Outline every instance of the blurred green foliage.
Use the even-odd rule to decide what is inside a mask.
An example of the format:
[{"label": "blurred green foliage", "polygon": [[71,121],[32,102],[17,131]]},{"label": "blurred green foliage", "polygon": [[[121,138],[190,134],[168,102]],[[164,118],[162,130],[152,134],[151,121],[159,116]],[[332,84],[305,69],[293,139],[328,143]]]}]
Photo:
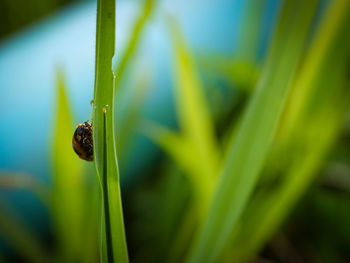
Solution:
[{"label": "blurred green foliage", "polygon": [[[58,69],[57,78],[57,114],[55,118],[53,136],[53,154],[52,158],[53,162],[53,188],[51,191],[52,209],[52,213],[57,241],[57,251],[55,256],[58,262],[75,262],[79,261],[90,262],[95,262],[97,253],[95,248],[97,211],[96,196],[96,188],[91,184],[92,168],[92,164],[87,164],[81,161],[72,149],[73,120],[65,88],[63,72]],[[95,206],[90,204],[96,204]]]},{"label": "blurred green foliage", "polygon": [[[350,252],[350,205],[350,171],[349,86],[350,36],[347,28],[350,22],[350,2],[346,0],[328,1],[316,20],[316,14],[321,1],[284,0],[282,5],[267,54],[262,64],[257,63],[257,42],[266,1],[250,0],[246,3],[237,52],[230,57],[214,53],[198,54],[193,51],[175,18],[167,16],[163,21],[168,25],[169,37],[173,47],[173,79],[178,131],[150,121],[140,119],[140,108],[152,83],[142,76],[122,121],[118,122],[119,135],[116,139],[118,154],[122,159],[130,140],[130,133],[136,130],[156,143],[167,154],[154,163],[148,176],[123,191],[123,202],[129,255],[132,262],[246,262],[251,260],[281,262],[348,262]],[[55,243],[49,249],[7,208],[0,218],[0,231],[6,241],[24,258],[31,262],[98,262],[97,213],[98,196],[91,165],[84,165],[74,154],[70,145],[73,132],[73,119],[65,89],[62,70],[57,72],[57,112],[54,120],[60,124],[52,138],[52,163],[53,185],[48,189],[43,189],[38,182],[25,180],[28,175],[2,177],[0,185],[4,187],[29,189],[47,205],[52,217]],[[157,1],[145,0],[142,11],[136,21],[125,52],[115,67],[118,76],[117,89],[126,88],[120,80],[131,67],[126,66],[135,59],[142,33],[154,11]],[[224,87],[210,81],[210,77],[222,80]],[[107,136],[101,133],[107,126],[100,125],[100,139]],[[100,99],[111,93],[101,91]],[[102,175],[106,167],[101,163]],[[110,52],[107,63],[112,63]],[[100,110],[106,104],[99,102]],[[113,124],[110,118],[109,133]]]}]

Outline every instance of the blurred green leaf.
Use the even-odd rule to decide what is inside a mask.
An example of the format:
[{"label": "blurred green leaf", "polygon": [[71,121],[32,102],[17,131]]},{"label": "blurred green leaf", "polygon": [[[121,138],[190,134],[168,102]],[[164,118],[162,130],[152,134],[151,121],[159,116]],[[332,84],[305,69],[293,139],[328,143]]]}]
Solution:
[{"label": "blurred green leaf", "polygon": [[[236,137],[231,141],[221,174],[221,181],[216,191],[211,207],[199,234],[197,241],[194,245],[188,262],[216,262],[227,245],[231,236],[256,184],[259,175],[276,132],[285,103],[289,93],[289,88],[302,54],[310,25],[317,5],[317,1],[292,1],[286,0],[284,5],[278,26],[267,61],[259,81],[246,110]],[[298,20],[292,15],[298,13]]]},{"label": "blurred green leaf", "polygon": [[140,81],[138,82],[135,90],[132,94],[130,99],[128,100],[128,104],[125,112],[119,116],[118,117],[119,123],[116,128],[117,130],[117,153],[121,155],[119,155],[119,161],[122,158],[126,158],[127,153],[126,152],[128,146],[132,138],[133,133],[139,128],[142,109],[143,103],[151,87],[149,76],[144,75],[143,77],[140,77]]},{"label": "blurred green leaf", "polygon": [[120,82],[122,76],[123,76],[128,64],[133,60],[133,56],[136,50],[145,27],[147,23],[153,12],[155,5],[156,0],[144,0],[144,5],[142,8],[142,12],[135,24],[131,34],[130,33],[130,38],[126,47],[126,49],[123,53],[120,61],[117,66],[116,71],[116,76],[115,85],[118,90]]},{"label": "blurred green leaf", "polygon": [[284,117],[284,125],[282,131],[284,138],[288,139],[289,134],[293,133],[293,128],[298,127],[298,120],[300,121],[305,114],[306,108],[310,100],[310,97],[315,93],[315,89],[320,89],[315,83],[319,83],[320,73],[326,62],[327,56],[331,50],[333,44],[338,46],[339,42],[335,42],[341,26],[348,13],[348,0],[337,0],[331,2],[328,8],[328,12],[323,23],[319,26],[320,30],[313,41],[313,45],[309,49],[308,55],[305,60],[295,82],[293,91],[290,98],[288,107]]},{"label": "blurred green leaf", "polygon": [[238,42],[238,46],[235,57],[236,60],[245,62],[247,64],[255,64],[258,53],[259,42],[261,34],[261,26],[263,21],[263,17],[267,0],[245,0],[244,3],[245,7],[243,10],[243,20],[241,24],[239,33]]},{"label": "blurred green leaf", "polygon": [[165,128],[155,124],[147,123],[144,129],[145,133],[163,148],[175,161],[181,167],[192,183],[196,198],[200,215],[203,216],[208,207],[212,192],[216,184],[216,177],[218,170],[220,158],[220,151],[215,134],[214,128],[200,81],[197,75],[195,66],[190,53],[183,40],[179,29],[174,21],[170,19],[170,30],[174,46],[175,55],[174,61],[175,98],[176,98],[178,118],[180,123],[181,134],[177,134]]},{"label": "blurred green leaf", "polygon": [[207,180],[212,181],[216,176],[218,169],[220,157],[220,150],[218,146],[213,125],[203,89],[196,71],[195,65],[189,50],[186,46],[180,31],[175,22],[171,20],[170,25],[170,30],[174,47],[174,71],[176,107],[181,129],[184,135],[192,145],[194,153],[201,167],[201,174],[202,180]]},{"label": "blurred green leaf", "polygon": [[230,85],[230,87],[234,87],[242,90],[247,93],[251,93],[252,89],[257,81],[259,74],[259,68],[255,65],[254,61],[250,61],[241,59],[234,57],[229,57],[214,53],[210,54],[206,53],[205,56],[200,57],[200,62],[204,70],[206,75],[211,74],[215,77],[220,76],[224,78]]},{"label": "blurred green leaf", "polygon": [[191,146],[183,136],[176,133],[170,130],[155,123],[151,122],[147,122],[143,124],[143,132],[148,136],[164,150],[168,153],[181,169],[186,172],[188,176],[192,179],[192,183],[195,183],[198,179],[195,177],[190,177],[198,173],[196,169],[197,167],[193,165],[192,152]]},{"label": "blurred green leaf", "polygon": [[72,145],[72,137],[74,132],[73,125],[73,121],[65,88],[63,72],[60,69],[57,73],[57,99],[55,123],[51,126],[55,128],[52,132],[53,136],[53,147],[52,164],[53,171],[52,210],[55,228],[55,233],[58,240],[58,249],[57,256],[61,262],[76,262],[82,259],[85,254],[93,253],[92,249],[87,252],[84,248],[88,247],[87,238],[86,234],[91,232],[86,230],[89,220],[86,219],[87,213],[87,209],[93,209],[88,205],[92,200],[92,195],[87,191],[91,190],[87,185],[87,180],[84,176],[83,162],[74,152]]},{"label": "blurred green leaf", "polygon": [[[316,55],[314,50],[318,50],[317,60],[320,64],[315,70],[304,66],[299,74],[308,80],[313,76],[316,80],[301,84],[298,77],[293,90],[299,95],[307,90],[311,94],[303,93],[307,97],[294,96],[290,99],[303,101],[303,114],[297,115],[298,119],[293,119],[294,124],[299,124],[293,127],[293,133],[289,135],[288,143],[294,146],[280,149],[279,155],[284,154],[288,151],[294,150],[293,154],[288,155],[294,158],[289,160],[285,178],[279,186],[267,194],[266,199],[257,200],[255,205],[250,208],[245,219],[243,232],[234,239],[235,255],[235,260],[240,259],[244,261],[256,252],[271,236],[281,224],[295,204],[310,185],[324,161],[329,151],[335,142],[342,128],[349,105],[348,104],[350,93],[347,89],[346,76],[347,64],[350,53],[350,37],[347,33],[350,14],[350,2],[339,0],[333,2],[321,25],[305,59],[305,65],[309,65]],[[318,49],[320,44],[319,39],[322,35],[323,43],[327,43],[322,49]],[[327,34],[331,24],[334,28],[333,34]],[[298,107],[299,103],[289,103],[289,107]]]}]

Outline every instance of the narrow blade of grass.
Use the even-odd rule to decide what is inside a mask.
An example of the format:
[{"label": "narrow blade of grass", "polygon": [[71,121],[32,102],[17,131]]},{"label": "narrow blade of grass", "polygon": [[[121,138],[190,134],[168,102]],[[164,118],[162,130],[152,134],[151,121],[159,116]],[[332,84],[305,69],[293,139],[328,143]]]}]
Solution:
[{"label": "narrow blade of grass", "polygon": [[145,100],[150,90],[152,85],[148,75],[142,75],[136,85],[137,85],[135,90],[128,101],[127,109],[123,114],[117,115],[119,122],[118,126],[116,127],[117,131],[116,130],[118,140],[117,141],[117,153],[124,153],[119,157],[119,161],[123,162],[120,158],[127,158],[126,153],[127,147],[130,143],[133,135],[137,129],[139,124],[142,111]]},{"label": "narrow blade of grass", "polygon": [[256,62],[256,58],[258,54],[258,50],[260,33],[262,21],[264,13],[264,7],[266,4],[267,0],[249,0],[245,1],[245,5],[243,18],[242,25],[240,31],[238,47],[237,55],[236,59],[245,61],[253,64]]},{"label": "narrow blade of grass", "polygon": [[331,1],[329,4],[329,11],[325,20],[320,26],[321,31],[314,40],[314,44],[311,49],[299,75],[296,81],[295,86],[296,88],[291,95],[290,105],[287,109],[284,120],[285,124],[283,128],[283,137],[288,139],[289,134],[293,133],[293,128],[297,126],[297,122],[303,114],[306,105],[313,91],[313,88],[318,88],[314,84],[319,76],[318,74],[320,71],[330,47],[336,36],[339,30],[339,27],[348,13],[349,3],[347,0],[341,0],[339,1]]},{"label": "narrow blade of grass", "polygon": [[58,241],[58,256],[61,261],[68,262],[79,260],[82,251],[81,236],[83,234],[84,210],[85,194],[84,189],[83,166],[81,161],[72,149],[73,122],[65,89],[63,71],[57,70],[57,106],[55,121],[52,125],[54,128],[53,135],[53,152],[52,159],[53,189],[51,197],[52,201],[52,210],[55,227],[55,231]]},{"label": "narrow blade of grass", "polygon": [[182,170],[188,178],[192,185],[197,203],[196,209],[203,215],[208,206],[212,191],[213,191],[215,184],[214,178],[207,180],[203,177],[201,181],[202,169],[201,164],[195,157],[192,145],[187,138],[168,129],[156,124],[148,122],[144,124],[143,130],[145,135],[152,139],[156,143],[167,153]]},{"label": "narrow blade of grass", "polygon": [[171,35],[174,46],[175,55],[174,59],[175,85],[175,92],[177,107],[177,111],[181,129],[184,135],[193,145],[193,149],[196,153],[196,157],[201,166],[201,173],[202,180],[211,180],[217,174],[219,163],[219,150],[216,139],[213,125],[206,101],[204,92],[195,68],[194,62],[189,50],[186,46],[180,31],[175,21],[171,20],[170,25]]},{"label": "narrow blade of grass", "polygon": [[[248,218],[244,223],[244,229],[234,241],[237,261],[244,261],[258,251],[278,228],[296,203],[312,182],[332,146],[336,140],[344,123],[345,115],[348,109],[349,92],[344,82],[350,50],[350,38],[347,33],[349,21],[350,3],[342,0],[332,2],[333,6],[328,10],[324,19],[312,44],[305,60],[305,65],[309,65],[310,61],[315,55],[315,49],[320,51],[317,55],[319,63],[316,70],[304,66],[300,74],[308,83],[301,83],[299,77],[295,83],[295,91],[300,94],[299,88],[303,91],[308,90],[305,94],[306,98],[302,98],[303,102],[303,113],[293,120],[294,124],[298,123],[298,127],[293,127],[293,133],[289,135],[289,143],[293,145],[293,149],[299,149],[291,155],[296,157],[292,160],[283,183],[268,195],[265,200],[259,202],[259,210],[254,206],[249,209],[252,214],[254,209],[254,217]],[[328,44],[320,50],[318,38],[326,36],[322,41]],[[331,24],[335,31],[331,34],[327,33]],[[291,100],[300,100],[300,96],[292,96]],[[293,107],[300,104],[290,103],[289,107]],[[315,81],[309,82],[309,77],[314,77]],[[335,24],[334,19],[338,20]],[[279,153],[286,154],[286,152]]]},{"label": "narrow blade of grass", "polygon": [[210,199],[216,184],[216,176],[218,171],[220,156],[220,151],[214,131],[214,126],[210,115],[201,83],[196,71],[195,65],[190,52],[185,44],[179,28],[174,20],[170,19],[168,21],[175,52],[174,59],[175,94],[177,106],[177,110],[181,133],[177,134],[165,128],[154,124],[150,125],[146,125],[146,134],[163,148],[174,160],[182,169],[188,177],[192,184],[198,207],[197,208],[201,218],[205,212],[208,208]]},{"label": "narrow blade of grass", "polygon": [[[184,137],[166,128],[154,123],[147,122],[143,126],[143,132],[164,150],[177,164],[190,178],[194,174],[199,173],[195,170],[196,168],[191,161],[192,155],[191,146]],[[198,179],[195,178],[191,178],[193,183]]]},{"label": "narrow blade of grass", "polygon": [[[307,141],[303,146],[303,150],[292,164],[286,176],[287,178],[278,188],[266,197],[263,202],[259,203],[259,209],[254,211],[254,217],[244,225],[245,231],[234,240],[234,248],[233,253],[235,262],[246,262],[256,254],[280,226],[291,210],[311,183],[322,165],[328,153],[339,134],[344,117],[344,104],[341,108],[337,102],[337,110],[326,111],[311,122],[312,128],[304,126],[307,133]],[[329,126],[324,127],[324,120],[328,120]],[[332,104],[335,109],[335,104]]]},{"label": "narrow blade of grass", "polygon": [[112,68],[112,62],[115,50],[115,0],[98,0],[97,13],[96,46],[95,90],[94,95],[93,129],[94,149],[94,161],[96,170],[96,174],[100,185],[100,192],[101,204],[100,229],[102,233],[100,234],[101,258],[102,262],[128,262],[128,256],[126,243],[120,190],[119,177],[115,144],[114,127],[114,100],[115,80]]},{"label": "narrow blade of grass", "polygon": [[143,9],[141,14],[136,22],[131,34],[130,35],[130,39],[127,45],[127,47],[121,58],[120,62],[117,66],[116,75],[118,76],[115,83],[116,89],[118,89],[120,82],[121,78],[120,76],[124,75],[124,73],[134,54],[136,50],[144,28],[152,14],[155,6],[155,0],[144,0],[144,4]]},{"label": "narrow blade of grass", "polygon": [[[308,31],[318,1],[298,1],[286,0],[282,12],[277,30],[265,68],[245,112],[241,125],[234,140],[229,144],[229,148],[221,174],[221,181],[215,193],[214,199],[206,219],[199,233],[198,240],[194,245],[188,262],[216,262],[227,245],[230,238],[253,190],[265,160],[266,156],[275,134],[289,91],[290,84],[302,54]],[[298,18],[292,15],[298,13]]]}]

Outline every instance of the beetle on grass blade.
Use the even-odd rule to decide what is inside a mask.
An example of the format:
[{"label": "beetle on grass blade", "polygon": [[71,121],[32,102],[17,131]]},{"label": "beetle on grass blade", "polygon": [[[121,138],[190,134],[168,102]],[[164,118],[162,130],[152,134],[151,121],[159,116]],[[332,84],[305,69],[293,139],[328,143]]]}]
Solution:
[{"label": "beetle on grass blade", "polygon": [[92,128],[92,124],[88,121],[87,121],[82,124],[78,124],[73,136],[72,141],[72,145],[74,150],[81,159],[88,161],[93,161],[93,145]]}]

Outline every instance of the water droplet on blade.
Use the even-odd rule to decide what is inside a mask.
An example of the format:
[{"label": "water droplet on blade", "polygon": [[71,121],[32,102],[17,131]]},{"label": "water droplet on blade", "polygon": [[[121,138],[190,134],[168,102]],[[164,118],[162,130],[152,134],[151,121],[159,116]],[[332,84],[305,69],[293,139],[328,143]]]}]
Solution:
[{"label": "water droplet on blade", "polygon": [[107,113],[107,112],[109,109],[109,105],[105,105],[103,108],[103,113]]}]

